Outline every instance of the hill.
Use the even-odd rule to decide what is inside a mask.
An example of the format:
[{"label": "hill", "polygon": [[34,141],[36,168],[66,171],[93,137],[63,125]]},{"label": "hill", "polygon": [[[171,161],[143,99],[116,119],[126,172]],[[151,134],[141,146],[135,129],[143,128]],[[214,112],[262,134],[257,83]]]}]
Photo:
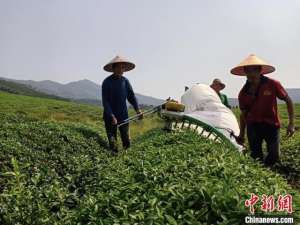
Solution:
[{"label": "hill", "polygon": [[26,85],[6,80],[0,78],[0,91],[3,91],[15,94],[31,96],[35,97],[39,97],[56,99],[60,99],[67,100],[57,96],[44,93],[45,92],[38,91],[31,88]]},{"label": "hill", "polygon": [[[0,112],[8,114],[19,115],[24,115],[33,118],[45,121],[51,121],[67,123],[78,123],[87,125],[96,129],[103,128],[102,116],[103,112],[102,107],[98,106],[85,104],[68,101],[54,99],[50,99],[12,94],[0,91]],[[134,137],[142,133],[155,127],[160,127],[161,121],[156,118],[151,117],[146,120],[136,122],[132,124],[131,136]],[[128,113],[133,114],[133,110],[130,109]]]},{"label": "hill", "polygon": [[[108,154],[103,124],[99,118],[102,110],[98,107],[57,100],[17,95],[0,92],[0,167],[0,224],[142,224],[240,224],[248,212],[243,202],[250,197],[249,193],[261,194],[292,194],[294,207],[297,211],[292,215],[298,219],[300,203],[299,192],[289,186],[283,177],[262,166],[250,158],[224,146],[201,138],[193,132],[168,132],[152,127],[159,126],[156,118],[150,118],[151,127],[134,136],[134,143],[131,149],[116,156]],[[287,155],[283,159],[299,166],[298,153],[291,150],[299,147],[299,136],[293,141],[284,140],[285,146],[283,154],[294,153],[293,157]],[[132,129],[141,130],[143,126],[132,125]]]},{"label": "hill", "polygon": [[[293,101],[295,103],[300,103],[300,89],[296,88],[287,88],[286,90]],[[229,98],[229,104],[232,106],[238,106],[239,102],[238,104],[238,99],[236,98]],[[282,101],[278,101],[281,103],[282,103]]]},{"label": "hill", "polygon": [[[102,99],[101,92],[101,86],[89,80],[85,79],[64,84],[48,80],[41,81],[25,80],[16,80],[4,78],[1,79],[6,79],[13,82],[24,84],[37,90],[51,95],[61,96],[60,97],[88,103],[100,104]],[[162,104],[163,100],[140,94],[136,93],[136,95],[141,105],[157,105]]]},{"label": "hill", "polygon": [[235,107],[239,105],[238,100],[237,98],[228,98],[229,105]]},{"label": "hill", "polygon": [[289,95],[295,103],[300,103],[300,89],[298,88],[291,88],[287,89],[287,91]]}]

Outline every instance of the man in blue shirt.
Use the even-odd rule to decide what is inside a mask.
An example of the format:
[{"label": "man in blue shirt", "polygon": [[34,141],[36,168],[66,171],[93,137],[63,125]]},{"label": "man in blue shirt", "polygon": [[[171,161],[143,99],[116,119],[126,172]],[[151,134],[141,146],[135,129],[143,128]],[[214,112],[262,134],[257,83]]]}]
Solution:
[{"label": "man in blue shirt", "polygon": [[[135,65],[127,60],[117,55],[114,59],[104,66],[104,70],[108,72],[112,72],[113,74],[109,76],[103,81],[102,86],[102,102],[104,109],[103,117],[110,148],[114,153],[118,153],[117,144],[117,125],[122,122],[128,118],[128,111],[127,107],[126,100],[131,104],[138,115],[140,115],[140,119],[142,119],[142,113],[139,108],[137,99],[135,95],[131,85],[128,79],[122,76],[124,72],[130,71],[135,68]],[[124,150],[130,147],[129,123],[119,127],[119,129]]]}]

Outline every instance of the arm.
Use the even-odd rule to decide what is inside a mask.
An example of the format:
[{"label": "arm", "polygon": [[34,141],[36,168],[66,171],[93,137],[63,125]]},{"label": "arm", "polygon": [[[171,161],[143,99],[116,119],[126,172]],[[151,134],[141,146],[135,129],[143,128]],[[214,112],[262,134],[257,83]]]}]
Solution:
[{"label": "arm", "polygon": [[115,117],[112,111],[111,105],[109,101],[109,88],[107,84],[108,83],[103,82],[102,87],[102,102],[106,115],[111,116],[112,119],[114,120]]},{"label": "arm", "polygon": [[246,107],[245,102],[243,96],[243,89],[242,89],[239,94],[238,98],[239,102],[240,114],[240,124],[239,122],[240,129],[240,133],[236,140],[238,144],[243,145],[245,141],[245,135],[246,125],[247,109],[247,105]]},{"label": "arm", "polygon": [[242,110],[240,116],[240,133],[237,139],[237,142],[242,145],[243,144],[245,140],[245,136],[246,122],[245,117],[246,119],[246,111]]},{"label": "arm", "polygon": [[288,129],[287,127],[287,132],[288,136],[292,136],[293,135],[295,131],[294,124],[294,107],[293,103],[291,99],[287,94],[285,98],[282,99],[286,102],[288,114],[289,120]]},{"label": "arm", "polygon": [[287,134],[289,137],[293,135],[295,131],[294,124],[294,108],[293,103],[291,99],[286,91],[280,83],[281,82],[275,81],[276,95],[278,98],[286,102],[289,119],[289,123],[287,129]]},{"label": "arm", "polygon": [[127,99],[129,102],[133,107],[137,113],[141,113],[140,112],[137,99],[131,85],[129,81],[127,79],[127,93],[128,91]]}]

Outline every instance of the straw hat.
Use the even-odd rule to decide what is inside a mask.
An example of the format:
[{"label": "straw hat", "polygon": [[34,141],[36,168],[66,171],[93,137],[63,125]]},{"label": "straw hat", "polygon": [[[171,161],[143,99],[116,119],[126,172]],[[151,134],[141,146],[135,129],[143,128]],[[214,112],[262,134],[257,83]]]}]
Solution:
[{"label": "straw hat", "polygon": [[232,69],[231,68],[231,73],[235,75],[244,76],[246,76],[244,69],[244,67],[249,66],[260,66],[262,67],[261,74],[266,74],[271,73],[275,71],[275,67],[272,66],[265,62],[261,59],[256,56],[257,55],[252,54],[250,55],[238,65]]},{"label": "straw hat", "polygon": [[135,64],[129,61],[125,58],[118,55],[114,58],[108,63],[103,67],[104,70],[108,72],[113,72],[113,70],[112,65],[118,63],[123,63],[125,66],[125,72],[129,71],[135,68]]},{"label": "straw hat", "polygon": [[223,90],[226,86],[220,79],[217,78],[213,80],[212,85],[217,84],[221,85]]}]

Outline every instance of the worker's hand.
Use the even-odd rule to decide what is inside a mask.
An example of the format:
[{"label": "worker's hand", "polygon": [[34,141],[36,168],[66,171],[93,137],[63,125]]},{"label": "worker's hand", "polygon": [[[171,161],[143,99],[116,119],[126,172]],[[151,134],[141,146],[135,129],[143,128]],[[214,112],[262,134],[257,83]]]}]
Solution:
[{"label": "worker's hand", "polygon": [[289,123],[288,127],[287,128],[287,136],[289,137],[293,136],[293,135],[295,132],[295,128],[293,123]]},{"label": "worker's hand", "polygon": [[115,116],[112,116],[112,125],[117,125],[118,123],[118,122]]},{"label": "worker's hand", "polygon": [[139,117],[139,120],[142,120],[143,118],[143,112],[140,110],[139,110],[136,112]]},{"label": "worker's hand", "polygon": [[244,145],[245,141],[245,135],[244,134],[240,134],[237,138],[236,136],[236,142],[240,145]]}]

